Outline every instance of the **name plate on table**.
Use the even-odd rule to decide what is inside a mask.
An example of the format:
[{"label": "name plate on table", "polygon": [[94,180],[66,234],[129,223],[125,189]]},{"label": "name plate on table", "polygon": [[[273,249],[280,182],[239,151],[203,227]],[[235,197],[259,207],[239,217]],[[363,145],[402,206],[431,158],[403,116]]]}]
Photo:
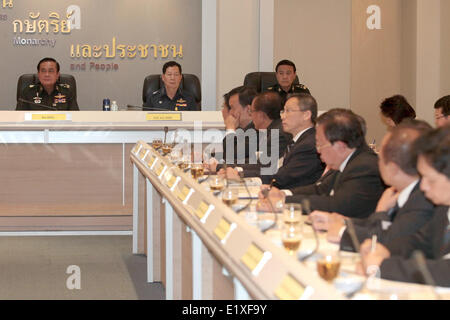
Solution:
[{"label": "name plate on table", "polygon": [[188,200],[190,196],[194,191],[194,190],[186,186],[183,186],[183,187],[179,193],[177,195],[178,199],[179,199],[184,203]]},{"label": "name plate on table", "polygon": [[24,117],[25,121],[72,121],[72,115],[69,113],[25,113]]},{"label": "name plate on table", "polygon": [[257,276],[263,267],[267,262],[267,261],[271,259],[272,255],[270,252],[265,252],[259,248],[259,247],[252,243],[249,247],[246,253],[242,256],[241,260],[247,268],[251,271],[254,276]]},{"label": "name plate on table", "polygon": [[215,208],[214,205],[210,205],[206,203],[203,201],[201,201],[201,202],[195,213],[197,217],[201,220],[202,223],[204,223],[211,212]]},{"label": "name plate on table", "polygon": [[146,120],[149,121],[182,121],[182,113],[150,113],[146,114]]},{"label": "name plate on table", "polygon": [[288,273],[283,279],[281,283],[277,289],[276,288],[275,294],[279,299],[284,300],[299,300],[302,296],[304,294],[305,288],[295,279],[290,275]]},{"label": "name plate on table", "polygon": [[133,148],[132,152],[136,155],[138,155],[138,152],[142,149],[142,145],[140,144],[135,144],[137,145]]},{"label": "name plate on table", "polygon": [[218,238],[221,242],[224,245],[232,232],[236,227],[236,223],[231,223],[224,218],[222,218],[217,226],[214,231],[214,233]]}]

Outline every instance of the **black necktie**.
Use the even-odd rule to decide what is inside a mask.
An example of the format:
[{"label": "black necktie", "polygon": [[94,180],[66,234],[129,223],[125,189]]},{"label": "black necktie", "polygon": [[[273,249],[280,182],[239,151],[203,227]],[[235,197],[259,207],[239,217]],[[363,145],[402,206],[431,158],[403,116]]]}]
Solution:
[{"label": "black necktie", "polygon": [[291,141],[291,142],[287,147],[285,152],[283,156],[283,167],[285,164],[287,156],[292,149],[295,143],[296,142]]},{"label": "black necktie", "polygon": [[395,219],[395,217],[397,214],[400,208],[397,201],[396,202],[396,203],[394,207],[388,210],[388,214],[390,218],[391,222]]},{"label": "black necktie", "polygon": [[342,173],[339,171],[337,171],[335,175],[334,184],[333,182],[333,187],[330,193],[331,197],[332,195],[333,197],[336,192],[339,182],[340,178]]}]

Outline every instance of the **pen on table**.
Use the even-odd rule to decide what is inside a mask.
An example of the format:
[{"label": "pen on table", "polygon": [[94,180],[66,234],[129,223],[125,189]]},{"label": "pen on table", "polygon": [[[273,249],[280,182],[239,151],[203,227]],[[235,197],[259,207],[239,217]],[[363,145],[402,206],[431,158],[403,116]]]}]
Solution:
[{"label": "pen on table", "polygon": [[371,252],[375,252],[377,240],[377,235],[374,234],[372,237],[371,248]]},{"label": "pen on table", "polygon": [[264,198],[268,198],[269,193],[273,186],[273,185],[276,181],[276,179],[272,179],[268,188],[262,190],[262,195],[263,193]]}]

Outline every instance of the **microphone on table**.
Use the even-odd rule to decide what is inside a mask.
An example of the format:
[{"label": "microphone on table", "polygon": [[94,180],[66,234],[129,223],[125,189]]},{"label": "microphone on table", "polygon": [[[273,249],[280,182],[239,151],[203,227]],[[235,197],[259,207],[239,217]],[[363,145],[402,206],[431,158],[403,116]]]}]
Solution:
[{"label": "microphone on table", "polygon": [[239,173],[240,181],[243,182],[244,185],[249,198],[249,202],[243,207],[237,210],[236,213],[239,213],[245,210],[251,205],[252,201],[252,199],[251,194],[249,190],[246,182],[244,178],[244,172],[242,171],[240,172]]},{"label": "microphone on table", "polygon": [[[17,100],[24,103],[37,106],[44,108],[48,110],[57,111],[62,111],[64,110],[60,110],[54,107],[51,107],[40,103],[36,103],[33,101],[27,100],[22,98],[18,98]],[[34,110],[37,111],[39,110]],[[31,109],[30,111],[32,111]]]},{"label": "microphone on table", "polygon": [[[317,232],[314,227],[312,227],[314,235],[315,241],[315,247],[313,251],[301,258],[300,259],[301,263],[305,261],[311,257],[318,251],[319,247],[319,241]],[[302,207],[305,213],[309,216],[311,212],[310,202],[309,199],[305,198],[302,201]]]},{"label": "microphone on table", "polygon": [[164,142],[162,143],[166,144],[166,140],[168,129],[168,128],[166,125],[164,128]]},{"label": "microphone on table", "polygon": [[441,297],[436,290],[436,285],[434,280],[428,268],[427,269],[425,258],[421,250],[415,250],[412,255],[417,266],[427,285],[431,286],[434,294],[438,300],[439,300],[443,299]]},{"label": "microphone on table", "polygon": [[162,108],[148,107],[143,106],[139,106],[129,105],[128,103],[127,108],[138,109],[145,111],[161,111],[170,112],[174,110],[170,110]]},{"label": "microphone on table", "polygon": [[275,216],[274,223],[265,229],[261,230],[262,233],[265,233],[276,226],[278,221],[278,216],[269,198],[269,193],[273,186],[276,181],[276,179],[272,179],[270,184],[269,187],[269,188],[261,190],[261,192],[263,195],[264,199],[266,199],[267,200],[269,204],[271,209]]}]

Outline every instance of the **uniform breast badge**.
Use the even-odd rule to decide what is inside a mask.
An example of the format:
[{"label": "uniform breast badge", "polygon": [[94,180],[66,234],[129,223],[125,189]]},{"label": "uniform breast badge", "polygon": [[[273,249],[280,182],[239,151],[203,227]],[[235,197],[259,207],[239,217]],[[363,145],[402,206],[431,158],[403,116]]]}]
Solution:
[{"label": "uniform breast badge", "polygon": [[42,98],[38,96],[37,96],[33,98],[34,103],[39,104],[41,104],[42,100]]},{"label": "uniform breast badge", "polygon": [[187,107],[187,101],[181,98],[177,100],[176,103],[176,107]]},{"label": "uniform breast badge", "polygon": [[59,94],[55,96],[54,99],[54,104],[62,103],[66,103],[66,96],[61,94]]}]

